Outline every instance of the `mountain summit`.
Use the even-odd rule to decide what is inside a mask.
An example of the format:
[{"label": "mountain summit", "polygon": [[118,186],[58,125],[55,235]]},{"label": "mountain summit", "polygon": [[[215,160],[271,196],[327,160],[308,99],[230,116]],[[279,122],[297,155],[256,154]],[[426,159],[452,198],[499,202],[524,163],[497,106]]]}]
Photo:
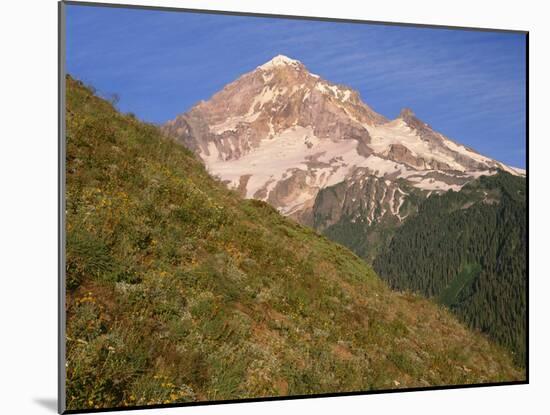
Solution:
[{"label": "mountain summit", "polygon": [[272,59],[259,67],[261,69],[268,70],[277,67],[277,66],[286,65],[298,66],[303,65],[300,61],[292,59],[284,55],[281,55],[281,54],[276,56]]},{"label": "mountain summit", "polygon": [[[186,113],[165,124],[163,130],[196,153],[205,163],[209,171],[246,197],[267,201],[282,213],[309,225],[315,225],[317,196],[322,189],[337,185],[344,186],[334,203],[342,205],[348,198],[358,205],[345,213],[370,224],[389,216],[401,221],[407,216],[405,201],[412,188],[425,195],[459,189],[464,185],[482,175],[493,175],[500,169],[519,176],[523,171],[505,165],[447,138],[416,117],[411,109],[403,109],[397,119],[388,120],[361,100],[358,92],[346,86],[332,83],[312,73],[300,62],[283,55],[277,56],[229,84],[205,102],[199,103]],[[331,206],[323,214],[321,229],[338,221],[344,213]]]}]

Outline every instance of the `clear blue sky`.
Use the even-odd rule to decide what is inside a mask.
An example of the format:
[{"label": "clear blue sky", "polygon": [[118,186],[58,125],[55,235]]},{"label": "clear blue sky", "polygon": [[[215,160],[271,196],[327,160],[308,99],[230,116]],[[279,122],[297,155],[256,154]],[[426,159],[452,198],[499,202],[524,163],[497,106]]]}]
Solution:
[{"label": "clear blue sky", "polygon": [[517,167],[525,167],[526,148],[525,55],[525,34],[514,34],[311,21],[112,8],[70,5],[67,9],[67,71],[75,77],[94,86],[103,94],[117,93],[120,97],[119,108],[149,122],[162,123],[187,110],[200,100],[206,100],[228,83],[278,54],[283,54],[303,62],[309,70],[330,81],[348,85],[359,91],[364,101],[387,118],[395,118],[402,107],[410,107],[417,116],[440,132],[487,155]]}]

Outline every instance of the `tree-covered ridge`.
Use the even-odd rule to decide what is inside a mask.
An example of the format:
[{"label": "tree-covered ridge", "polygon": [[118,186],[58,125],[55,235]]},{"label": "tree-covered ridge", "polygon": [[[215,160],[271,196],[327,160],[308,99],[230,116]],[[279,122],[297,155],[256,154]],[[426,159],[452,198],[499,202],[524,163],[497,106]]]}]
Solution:
[{"label": "tree-covered ridge", "polygon": [[447,306],[467,324],[483,331],[514,352],[517,362],[524,365],[526,352],[526,198],[526,179],[503,172],[493,176],[484,176],[457,192],[450,191],[442,195],[432,195],[420,207],[418,214],[406,221],[396,232],[389,246],[374,262],[374,268],[393,288],[412,291],[435,298]]},{"label": "tree-covered ridge", "polygon": [[157,128],[120,113],[80,83],[67,78],[67,241],[66,364],[67,409],[80,409],[181,402],[358,391],[404,387],[524,380],[526,374],[514,365],[509,353],[480,334],[471,331],[444,309],[417,295],[393,293],[362,260],[345,248],[284,217],[266,203],[243,199],[209,176],[203,165],[181,146],[162,136]]}]

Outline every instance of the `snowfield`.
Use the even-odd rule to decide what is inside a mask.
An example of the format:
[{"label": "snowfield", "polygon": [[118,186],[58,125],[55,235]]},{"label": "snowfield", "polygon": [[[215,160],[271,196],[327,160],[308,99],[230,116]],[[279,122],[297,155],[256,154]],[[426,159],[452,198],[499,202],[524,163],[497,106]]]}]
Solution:
[{"label": "snowfield", "polygon": [[[495,170],[479,171],[466,171],[464,167],[445,154],[431,149],[427,143],[423,141],[400,119],[378,127],[369,127],[372,139],[369,146],[380,155],[372,154],[366,157],[357,152],[358,141],[350,139],[335,140],[316,137],[311,126],[306,127],[296,126],[262,140],[260,145],[238,159],[224,160],[213,141],[208,144],[208,154],[201,155],[210,173],[230,183],[230,187],[238,188],[241,176],[250,175],[246,188],[246,197],[251,198],[263,188],[266,194],[261,198],[266,201],[270,193],[280,181],[287,179],[300,170],[307,173],[304,190],[279,210],[288,215],[313,201],[319,189],[334,185],[343,181],[357,168],[367,169],[370,174],[382,178],[392,174],[407,179],[411,185],[424,190],[437,191],[459,190],[462,186],[427,176],[435,170],[417,170],[407,165],[384,158],[391,144],[403,144],[419,157],[432,157],[448,164],[467,177],[476,178],[483,174],[494,174]],[[237,122],[242,122],[242,118],[229,118],[225,123],[212,127],[219,131],[230,128]],[[392,210],[396,215],[405,197],[399,199],[399,206]],[[441,170],[443,176],[448,175],[450,182],[454,176]],[[468,154],[468,150],[458,148],[461,152]]]}]

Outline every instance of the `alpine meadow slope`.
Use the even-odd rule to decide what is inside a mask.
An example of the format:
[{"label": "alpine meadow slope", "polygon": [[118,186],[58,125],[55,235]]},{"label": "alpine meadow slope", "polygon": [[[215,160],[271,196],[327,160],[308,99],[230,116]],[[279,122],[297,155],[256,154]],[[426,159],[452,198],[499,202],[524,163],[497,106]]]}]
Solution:
[{"label": "alpine meadow slope", "polygon": [[525,371],[516,367],[507,351],[457,321],[447,310],[419,296],[393,292],[368,265],[348,249],[287,218],[263,201],[245,200],[211,176],[191,152],[161,134],[158,128],[123,114],[78,81],[67,76],[67,156],[66,160],[67,310],[67,409],[85,409],[196,401],[232,399],[524,380]]}]

